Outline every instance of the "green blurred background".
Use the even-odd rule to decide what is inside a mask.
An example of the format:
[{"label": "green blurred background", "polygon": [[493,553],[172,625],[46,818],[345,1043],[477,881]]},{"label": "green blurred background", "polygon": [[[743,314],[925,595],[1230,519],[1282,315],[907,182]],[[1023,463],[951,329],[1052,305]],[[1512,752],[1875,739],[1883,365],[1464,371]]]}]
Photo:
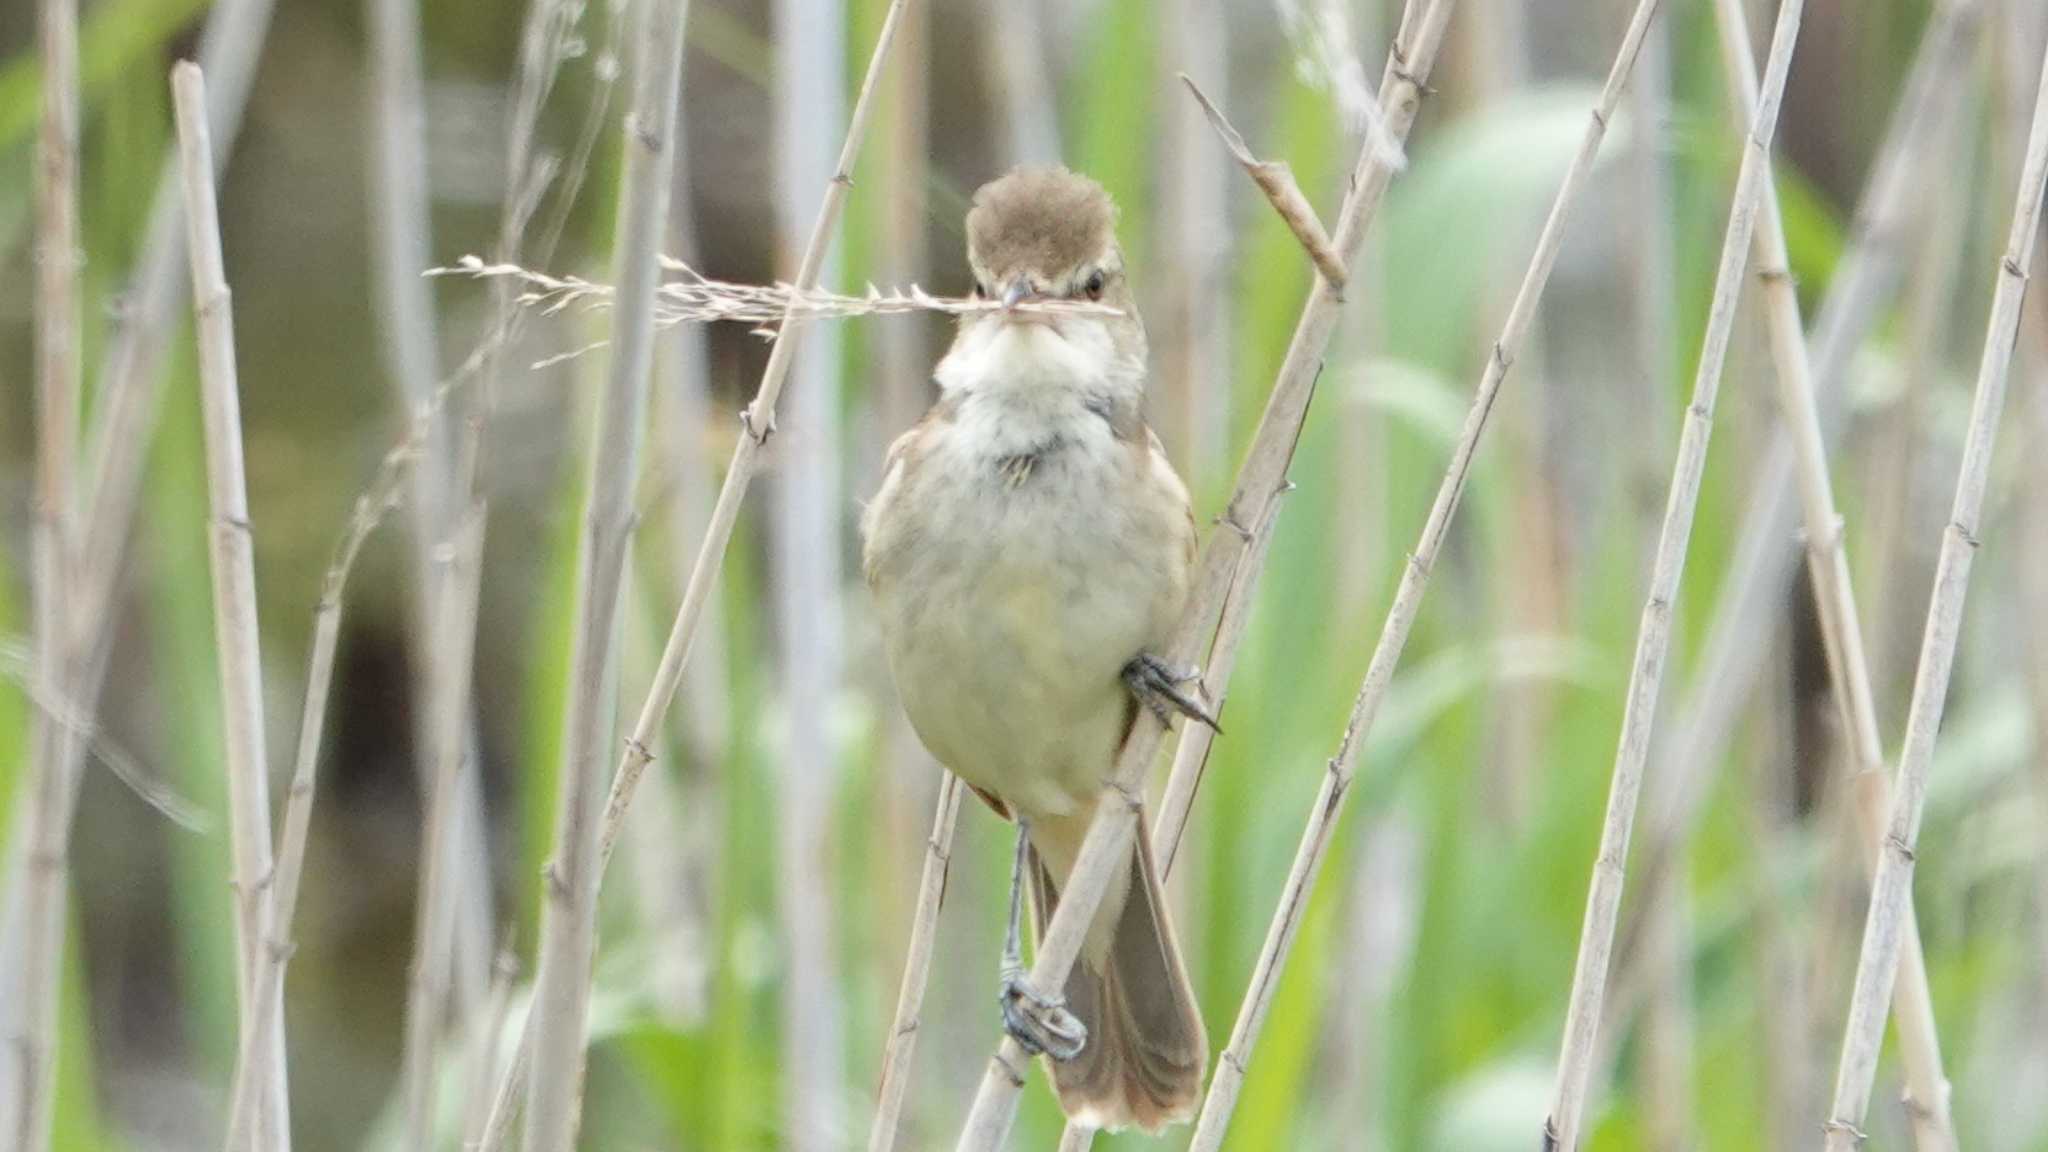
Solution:
[{"label": "green blurred background", "polygon": [[[1649,552],[1688,386],[1737,160],[1709,4],[1667,0],[1650,91],[1630,104],[1568,233],[1533,347],[1517,364],[1256,1053],[1231,1146],[1305,1149],[1535,1148],[1546,1106]],[[711,619],[607,889],[583,1145],[595,1149],[855,1148],[865,1140],[938,776],[897,708],[856,573],[854,521],[882,450],[929,401],[928,371],[949,337],[932,316],[821,325],[808,340],[761,487],[742,516]],[[1122,204],[1121,230],[1154,346],[1153,417],[1208,524],[1226,495],[1310,281],[1310,266],[1173,78],[1199,79],[1263,155],[1284,159],[1331,219],[1358,141],[1354,75],[1377,79],[1396,12],[1376,0],[997,0],[918,2],[890,63],[831,272],[849,290],[870,283],[966,289],[959,220],[977,185],[1017,161],[1059,159],[1100,178]],[[1329,356],[1173,889],[1212,1041],[1230,1027],[1326,758],[1494,336],[1630,7],[1616,0],[1465,0]],[[124,579],[99,736],[189,811],[175,819],[97,763],[88,770],[75,839],[57,1143],[68,1150],[217,1148],[234,1053],[233,938],[204,484],[190,329],[177,336]],[[1612,1013],[1587,1146],[1602,1150],[1750,1149],[1812,1144],[1825,1108],[1860,933],[1862,887],[1840,814],[1842,752],[1807,591],[1793,587],[1753,641],[1769,653],[1679,867],[1646,905],[1632,889],[1624,931],[1641,920],[1669,947],[1623,951],[1641,1010]],[[280,772],[292,739],[319,577],[356,497],[406,425],[379,322],[368,5],[280,0],[220,199],[235,294],[271,747]],[[2024,341],[1955,687],[1937,763],[1916,889],[1957,1122],[1966,1146],[2048,1149],[2048,696],[2029,628],[2048,628],[2048,573],[2023,562],[2048,484],[2029,430],[2048,429],[2042,346]],[[310,1151],[392,1145],[422,805],[416,684],[424,649],[408,600],[418,542],[399,513],[371,545],[351,593],[286,998],[297,1144]],[[2008,109],[2013,60],[2031,69],[2045,20],[2033,0],[1990,3],[1959,126],[1919,160],[1907,279],[1854,363],[1848,425],[1834,457],[1888,742],[1900,722],[2008,210],[2018,125]],[[570,314],[529,325],[497,394],[474,712],[486,844],[471,859],[459,917],[455,1019],[488,1019],[490,965],[500,947],[530,967],[550,827],[578,545],[577,514],[601,354],[526,366],[604,335],[602,318]],[[762,282],[792,272],[885,5],[882,0],[693,0],[673,248],[715,276]],[[203,0],[90,0],[83,6],[83,211],[87,380],[120,319],[167,140],[169,63],[196,50]],[[1795,272],[1810,314],[1841,251],[1852,207],[1926,18],[1927,0],[1813,0],[1786,102],[1778,172]],[[11,811],[28,763],[25,683],[32,472],[31,177],[38,84],[30,0],[0,3],[0,811]],[[736,327],[663,336],[628,619],[623,715],[634,715],[767,344]],[[491,252],[508,173],[506,118],[525,12],[505,0],[423,0],[426,170],[433,261]],[[993,996],[1010,835],[983,807],[964,807],[899,1147],[945,1147],[997,1034]],[[1744,312],[1732,354],[1668,678],[1667,728],[1723,578],[1755,465],[1777,417],[1759,317]],[[534,134],[537,152],[566,160],[593,110],[602,132],[548,270],[605,278],[625,86],[609,83],[624,16],[604,0],[565,10],[577,29]],[[440,370],[452,371],[486,331],[491,296],[463,281],[433,280]],[[793,1132],[784,1121],[793,1044],[825,1069],[823,1131]],[[828,1012],[788,1021],[794,939],[822,948]],[[1013,1147],[1052,1147],[1059,1116],[1036,1078]],[[1872,1148],[1906,1148],[1896,1069],[1887,1058]],[[444,1075],[447,1147],[456,1147],[465,1028],[451,1022]],[[820,828],[794,827],[779,801],[792,788],[825,797]],[[824,697],[790,708],[792,668],[823,677]],[[822,885],[829,924],[795,924]]]}]

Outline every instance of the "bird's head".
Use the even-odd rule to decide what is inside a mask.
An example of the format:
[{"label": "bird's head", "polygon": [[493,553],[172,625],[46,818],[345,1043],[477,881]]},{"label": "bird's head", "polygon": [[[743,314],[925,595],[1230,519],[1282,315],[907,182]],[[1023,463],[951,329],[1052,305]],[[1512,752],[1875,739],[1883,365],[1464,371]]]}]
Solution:
[{"label": "bird's head", "polygon": [[[1039,299],[1065,299],[1102,302],[1120,310],[1135,323],[1121,251],[1115,237],[1116,206],[1098,182],[1060,167],[1025,167],[1014,170],[977,190],[966,223],[968,256],[977,295],[1009,305]],[[1013,313],[1001,315],[1004,322],[1045,320],[1043,314]]]}]

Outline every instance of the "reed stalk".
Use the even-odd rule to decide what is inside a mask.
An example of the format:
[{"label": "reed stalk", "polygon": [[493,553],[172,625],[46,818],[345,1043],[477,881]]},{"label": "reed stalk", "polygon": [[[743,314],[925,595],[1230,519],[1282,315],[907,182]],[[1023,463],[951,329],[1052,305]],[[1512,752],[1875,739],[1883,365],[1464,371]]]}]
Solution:
[{"label": "reed stalk", "polygon": [[[38,445],[75,462],[65,469],[62,606],[39,598],[56,584],[40,566],[59,555],[43,549],[38,558],[37,661],[61,657],[57,678],[41,676],[39,722],[46,721],[53,702],[71,719],[31,737],[34,771],[25,796],[19,867],[9,869],[7,907],[20,906],[22,1019],[8,1021],[26,1063],[15,1111],[24,1149],[48,1141],[54,999],[63,951],[70,832],[97,698],[106,673],[128,529],[139,490],[160,392],[160,364],[187,281],[181,190],[175,152],[165,157],[130,298],[135,301],[127,323],[116,330],[98,380],[94,422],[80,443],[74,424],[66,446]],[[73,237],[62,255],[51,255],[47,231],[64,160],[51,167],[51,114],[69,113],[70,203],[76,205],[77,43],[75,8],[49,8],[40,15],[45,104],[38,148],[38,403],[48,399],[43,381],[57,357],[44,278],[75,271],[79,252],[73,207]],[[238,126],[274,0],[223,0],[209,15],[200,45],[200,64],[215,74],[213,135],[225,150]],[[72,385],[72,401],[53,423],[39,415],[39,440],[77,420],[78,388]],[[44,486],[55,471],[39,461],[37,510],[52,508]],[[61,648],[48,648],[39,637],[61,636]],[[74,349],[70,372],[82,376]],[[73,476],[80,456],[88,470]]]},{"label": "reed stalk", "polygon": [[1636,6],[1573,159],[1566,172],[1499,336],[1495,342],[1417,544],[1404,566],[1401,580],[1334,755],[1330,759],[1229,1041],[1220,1057],[1190,1148],[1212,1150],[1222,1145],[1259,1034],[1357,767],[1357,759],[1392,679],[1468,479],[1478,445],[1508,373],[1524,346],[1562,245],[1564,229],[1595,160],[1657,8],[1656,0],[1644,0]]},{"label": "reed stalk", "polygon": [[1945,528],[1880,861],[1877,867],[1824,1144],[1830,1152],[1849,1152],[1860,1144],[1883,1037],[1886,1010],[1902,961],[1911,919],[1911,879],[1935,741],[1943,714],[1978,535],[1983,500],[2040,219],[2044,186],[2048,186],[2048,55],[2044,58],[2007,246],[2001,259],[1951,516]]},{"label": "reed stalk", "polygon": [[1695,378],[1675,464],[1649,592],[1642,615],[1599,850],[1593,869],[1551,1109],[1543,1130],[1544,1149],[1577,1149],[1586,1094],[1595,1057],[1628,851],[1671,634],[1673,609],[1687,554],[1710,439],[1713,413],[1768,170],[1768,159],[1803,10],[1803,0],[1786,0],[1780,9],[1754,115],[1750,120]]},{"label": "reed stalk", "polygon": [[567,1152],[574,1146],[581,1102],[599,876],[597,821],[615,705],[621,591],[636,515],[633,503],[652,366],[655,297],[672,179],[670,150],[679,96],[685,0],[646,0],[648,19],[635,72],[635,99],[626,121],[613,275],[618,286],[608,384],[600,397],[584,523],[552,856],[546,870],[539,956],[531,1019],[534,1038],[524,1145],[528,1152]]},{"label": "reed stalk", "polygon": [[[1257,564],[1259,532],[1269,530],[1272,510],[1287,488],[1287,472],[1320,373],[1322,356],[1343,312],[1341,291],[1318,273],[1219,527],[1206,542],[1191,582],[1190,595],[1164,654],[1176,662],[1198,657],[1215,641],[1236,642],[1216,632],[1234,584],[1248,590],[1257,577]],[[1039,941],[1029,979],[1037,988],[1061,988],[1112,875],[1126,862],[1148,772],[1166,733],[1162,722],[1140,709],[1095,813],[1057,911]],[[1379,93],[1386,137],[1401,143],[1411,128],[1455,1],[1432,0],[1426,14],[1404,29],[1393,50]],[[996,1149],[1006,1140],[1025,1078],[1026,1055],[1014,1039],[1005,1037],[991,1058],[957,1146],[963,1151]],[[1332,247],[1348,269],[1362,251],[1367,228],[1395,171],[1397,159],[1375,139],[1362,148],[1332,234]],[[1213,706],[1221,705],[1223,683],[1213,666],[1201,678],[1200,689]],[[1191,801],[1193,781],[1180,787]],[[1171,815],[1162,804],[1161,821]]]},{"label": "reed stalk", "polygon": [[36,174],[36,368],[35,391],[36,435],[35,517],[32,525],[34,642],[30,679],[36,696],[52,698],[32,710],[32,770],[21,842],[26,845],[30,908],[25,910],[22,969],[11,1039],[21,1062],[19,1082],[0,1089],[0,1115],[14,1117],[12,1146],[26,1152],[45,1152],[51,1139],[55,1084],[56,1022],[68,877],[67,862],[76,786],[68,777],[81,768],[67,745],[79,739],[60,718],[73,707],[60,697],[71,656],[66,594],[71,582],[73,514],[80,398],[78,154],[79,122],[78,27],[76,0],[43,0],[39,9],[39,55],[42,79]]},{"label": "reed stalk", "polygon": [[[1791,434],[1781,429],[1761,463],[1733,545],[1729,572],[1717,597],[1694,673],[1657,759],[1668,763],[1674,793],[1643,829],[1640,870],[1643,890],[1655,891],[1704,807],[1710,767],[1721,759],[1745,701],[1751,697],[1769,647],[1756,639],[1768,632],[1797,562],[1794,456]],[[1807,344],[1825,441],[1838,434],[1847,367],[1895,286],[1910,225],[1917,159],[1951,127],[1956,104],[1953,86],[1941,82],[1963,59],[1977,25],[1979,0],[1946,0],[1930,18],[1857,207],[1847,246],[1824,294]],[[1625,958],[1633,953],[1637,917],[1618,952]]]},{"label": "reed stalk", "polygon": [[405,1148],[426,1152],[433,1148],[440,1044],[450,982],[455,974],[458,904],[462,894],[448,873],[459,864],[452,841],[463,826],[457,819],[457,807],[474,794],[464,785],[475,776],[466,745],[469,733],[466,723],[477,612],[475,601],[486,524],[478,504],[466,511],[451,543],[436,560],[437,586],[429,599],[435,608],[431,653],[437,665],[428,678],[440,688],[431,697],[442,711],[429,719],[427,729],[437,738],[426,761],[435,768],[429,783],[421,846],[419,887],[401,1069],[401,1105]]},{"label": "reed stalk", "polygon": [[198,345],[211,518],[210,535],[216,648],[219,652],[238,947],[238,987],[244,1044],[260,1026],[272,1034],[273,1058],[257,1073],[265,1078],[253,1128],[259,1148],[289,1147],[281,1013],[259,1006],[274,993],[258,984],[259,957],[271,935],[270,886],[274,877],[260,649],[252,539],[243,466],[238,378],[231,298],[222,257],[203,74],[197,65],[182,63],[174,68],[172,79]]},{"label": "reed stalk", "polygon": [[931,832],[928,840],[897,1003],[883,1057],[877,1106],[868,1141],[869,1152],[889,1152],[894,1146],[916,1042],[922,1026],[922,1008],[936,936],[937,922],[947,882],[962,785],[949,771],[943,775]]},{"label": "reed stalk", "polygon": [[[1889,800],[1882,742],[1845,544],[1843,522],[1834,497],[1818,405],[1775,187],[1766,155],[1754,254],[1778,393],[1778,407],[1791,432],[1804,525],[1808,574],[1814,589],[1830,683],[1854,765],[1852,781],[1867,866],[1875,869],[1884,833],[1883,814]],[[1908,908],[1905,928],[1908,953],[1895,994],[1917,1148],[1922,1152],[1953,1152],[1956,1146],[1931,997],[1916,924]],[[1716,0],[1715,10],[1734,109],[1747,121],[1756,105],[1757,81],[1746,19],[1737,0]]]}]

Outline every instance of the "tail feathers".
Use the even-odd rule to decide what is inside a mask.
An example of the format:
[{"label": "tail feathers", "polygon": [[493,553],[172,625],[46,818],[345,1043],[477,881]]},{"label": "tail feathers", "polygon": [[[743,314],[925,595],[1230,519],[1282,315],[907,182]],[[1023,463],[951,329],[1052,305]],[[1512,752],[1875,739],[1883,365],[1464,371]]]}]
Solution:
[{"label": "tail feathers", "polygon": [[[1074,1121],[1110,1130],[1134,1126],[1150,1132],[1191,1119],[1199,1102],[1207,1055],[1205,1031],[1174,936],[1141,817],[1126,891],[1120,901],[1113,891],[1108,903],[1121,905],[1106,955],[1086,947],[1064,987],[1067,1006],[1088,1028],[1087,1044],[1073,1061],[1049,1062],[1056,1093],[1064,1112]],[[1034,921],[1041,936],[1057,905],[1058,888],[1044,862],[1034,854]]]}]

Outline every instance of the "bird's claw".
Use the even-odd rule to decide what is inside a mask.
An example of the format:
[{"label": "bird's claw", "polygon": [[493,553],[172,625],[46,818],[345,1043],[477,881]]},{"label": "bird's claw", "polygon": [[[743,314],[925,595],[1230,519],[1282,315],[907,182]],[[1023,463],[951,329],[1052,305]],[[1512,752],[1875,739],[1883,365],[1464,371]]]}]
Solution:
[{"label": "bird's claw", "polygon": [[1220,735],[1221,729],[1217,719],[1204,703],[1182,689],[1184,685],[1199,684],[1200,670],[1192,666],[1177,667],[1150,653],[1141,653],[1123,667],[1122,677],[1129,690],[1165,724],[1170,725],[1175,712],[1205,725]]},{"label": "bird's claw", "polygon": [[1081,1053],[1087,1041],[1087,1028],[1064,1005],[1063,998],[1047,996],[1037,991],[1021,967],[1006,967],[1001,974],[999,999],[1005,1031],[1031,1054],[1045,1054],[1056,1062],[1067,1062]]}]

